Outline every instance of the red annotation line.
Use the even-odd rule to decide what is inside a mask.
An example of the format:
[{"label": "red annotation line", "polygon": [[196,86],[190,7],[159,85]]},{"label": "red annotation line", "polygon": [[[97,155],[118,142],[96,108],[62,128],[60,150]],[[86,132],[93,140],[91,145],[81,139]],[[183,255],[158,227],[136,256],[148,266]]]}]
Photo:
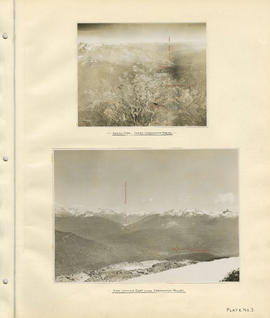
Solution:
[{"label": "red annotation line", "polygon": [[170,61],[171,54],[171,50],[170,41],[170,37],[169,35],[168,42],[168,55]]},{"label": "red annotation line", "polygon": [[[171,61],[172,48],[171,45],[171,39],[169,35],[168,40],[168,60]],[[171,66],[169,65],[160,65],[160,68],[168,68]]]},{"label": "red annotation line", "polygon": [[186,248],[172,248],[172,250],[177,251],[189,251],[196,252],[205,253],[209,253],[209,251],[207,250],[201,250]]},{"label": "red annotation line", "polygon": [[194,85],[179,84],[169,84],[164,86],[169,87],[186,87],[187,88],[194,87]]},{"label": "red annotation line", "polygon": [[[168,40],[168,60],[171,62],[172,51],[171,38],[169,35]],[[167,84],[169,85],[165,85],[165,87],[181,87],[190,88],[194,88],[194,85],[178,84]],[[159,65],[159,68],[162,69],[167,69],[171,67],[171,65],[170,65],[162,64],[164,65]],[[165,105],[161,105],[159,106],[163,106]]]},{"label": "red annotation line", "polygon": [[166,107],[166,106],[162,104],[152,103],[150,105],[149,103],[149,108],[152,109],[158,107],[158,108],[161,107]]},{"label": "red annotation line", "polygon": [[159,65],[159,68],[169,68],[171,66],[169,65]]},{"label": "red annotation line", "polygon": [[124,185],[124,203],[127,204],[127,182],[125,182]]}]

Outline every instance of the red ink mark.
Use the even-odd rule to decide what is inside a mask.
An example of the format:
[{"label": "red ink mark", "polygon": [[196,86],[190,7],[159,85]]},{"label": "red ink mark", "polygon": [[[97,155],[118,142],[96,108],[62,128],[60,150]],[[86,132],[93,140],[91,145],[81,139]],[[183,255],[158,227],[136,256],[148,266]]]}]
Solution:
[{"label": "red ink mark", "polygon": [[[171,38],[169,35],[168,40],[168,59],[170,63],[172,53]],[[171,66],[169,65],[160,65],[160,68],[168,68]]]},{"label": "red ink mark", "polygon": [[125,199],[124,197],[124,203],[127,204],[127,182],[125,182],[124,187],[124,195]]},{"label": "red ink mark", "polygon": [[169,35],[168,42],[168,57],[170,61],[171,54],[171,50],[170,41],[170,37]]},{"label": "red ink mark", "polygon": [[172,250],[177,251],[188,251],[202,253],[207,253],[210,251],[206,250],[201,250],[186,248],[172,248]]},{"label": "red ink mark", "polygon": [[164,107],[166,106],[162,104],[152,103],[150,104],[149,105],[150,110],[151,109],[156,108]]},{"label": "red ink mark", "polygon": [[193,85],[181,84],[167,84],[169,85],[165,85],[165,87],[184,87],[188,88],[195,87]]},{"label": "red ink mark", "polygon": [[[166,65],[166,64],[159,65],[159,68],[162,69],[170,69],[170,68],[172,64],[171,60],[172,52],[171,38],[169,35],[168,40],[168,60],[170,64]],[[190,88],[194,88],[194,85],[180,84],[168,84],[170,85],[165,85],[165,87],[181,87]],[[165,106],[163,105],[157,105],[149,104],[150,108],[154,107],[155,106]]]}]

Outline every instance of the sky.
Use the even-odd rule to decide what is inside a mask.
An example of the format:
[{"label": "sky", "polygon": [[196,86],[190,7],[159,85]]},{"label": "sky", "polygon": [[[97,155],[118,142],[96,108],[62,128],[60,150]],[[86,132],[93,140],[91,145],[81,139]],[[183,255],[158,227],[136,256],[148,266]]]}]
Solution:
[{"label": "sky", "polygon": [[169,35],[171,42],[206,42],[206,23],[101,23],[99,24],[78,24],[78,42],[84,42],[90,44],[105,43],[103,44],[124,43],[146,43],[157,42],[161,43],[168,42]]},{"label": "sky", "polygon": [[[54,154],[54,175],[55,203],[67,207],[82,206],[90,209],[107,208],[127,213],[140,211],[149,212],[160,212],[172,209],[197,209],[217,212],[228,208],[238,213],[238,155],[237,150],[101,150],[57,150]],[[127,199],[125,204],[125,182],[127,186]]]}]

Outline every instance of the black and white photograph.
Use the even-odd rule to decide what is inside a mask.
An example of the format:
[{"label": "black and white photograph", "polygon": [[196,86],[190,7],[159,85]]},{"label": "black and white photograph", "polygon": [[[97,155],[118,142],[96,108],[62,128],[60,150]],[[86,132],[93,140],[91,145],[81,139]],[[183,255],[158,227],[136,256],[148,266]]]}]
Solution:
[{"label": "black and white photograph", "polygon": [[54,207],[55,229],[55,281],[60,282],[78,282],[101,283],[119,282],[128,283],[217,283],[239,281],[240,271],[239,244],[239,200],[238,177],[238,153],[237,149],[161,150],[111,150],[54,150]]},{"label": "black and white photograph", "polygon": [[207,126],[206,91],[206,23],[89,23],[78,24],[78,126],[200,126]]}]

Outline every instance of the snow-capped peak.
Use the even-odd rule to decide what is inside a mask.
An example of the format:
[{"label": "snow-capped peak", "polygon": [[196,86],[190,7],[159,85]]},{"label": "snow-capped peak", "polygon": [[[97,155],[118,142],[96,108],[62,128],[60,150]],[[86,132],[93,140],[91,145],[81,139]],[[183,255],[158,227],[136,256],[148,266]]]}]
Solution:
[{"label": "snow-capped peak", "polygon": [[130,216],[134,215],[141,216],[155,214],[163,216],[183,216],[187,217],[198,216],[220,217],[224,217],[228,218],[231,217],[235,217],[239,214],[228,209],[220,211],[211,211],[195,209],[172,209],[164,211],[147,211],[141,210],[130,212],[124,212],[119,210],[115,210],[107,208],[87,208],[83,206],[64,207],[60,205],[55,205],[55,212],[57,216],[66,216],[70,215],[75,216],[88,217],[96,215],[114,215],[125,214]]}]

